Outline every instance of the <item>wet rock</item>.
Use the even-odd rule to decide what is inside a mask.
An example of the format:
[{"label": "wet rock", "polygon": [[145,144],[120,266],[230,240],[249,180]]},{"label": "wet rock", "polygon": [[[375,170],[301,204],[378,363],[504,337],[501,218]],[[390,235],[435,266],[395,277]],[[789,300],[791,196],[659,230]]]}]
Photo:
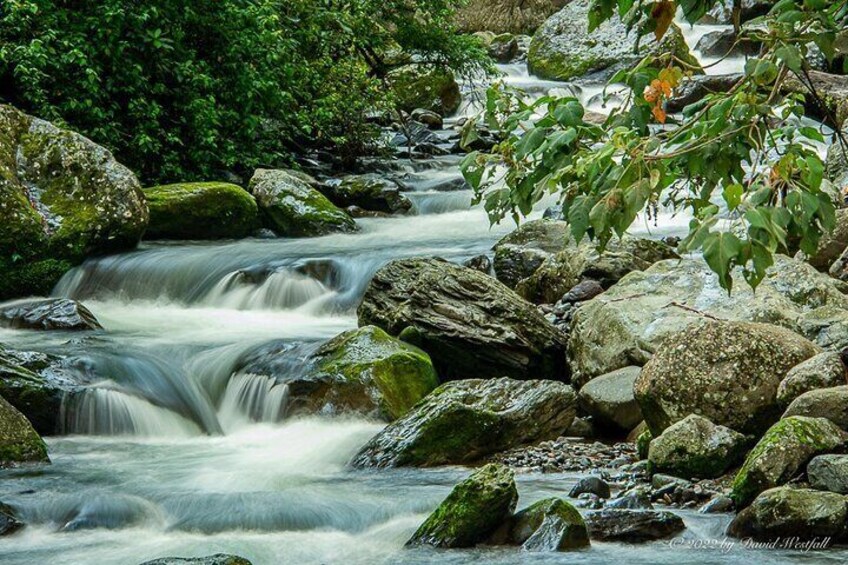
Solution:
[{"label": "wet rock", "polygon": [[511,448],[558,437],[570,424],[576,411],[576,397],[570,386],[552,381],[517,381],[505,378],[484,380],[474,379],[451,382],[440,386],[408,413],[388,426],[368,442],[353,460],[353,465],[359,467],[427,466],[474,462],[487,455]]},{"label": "wet rock", "polygon": [[649,495],[644,487],[637,487],[625,492],[615,499],[608,502],[606,507],[613,509],[645,509],[649,510],[653,508]]},{"label": "wet rock", "polygon": [[627,367],[596,378],[588,382],[580,389],[578,397],[578,404],[581,409],[593,417],[593,421],[600,426],[619,432],[626,432],[634,428],[643,419],[639,405],[634,396],[633,386],[641,371],[640,367]]},{"label": "wet rock", "polygon": [[426,545],[445,548],[471,547],[488,539],[501,524],[508,519],[514,510],[518,499],[518,495],[512,471],[505,467],[493,464],[489,464],[473,473],[469,478],[458,484],[448,496],[417,530],[406,544],[408,547]]},{"label": "wet rock", "polygon": [[502,238],[493,248],[495,252],[494,259],[494,269],[498,280],[507,286],[514,289],[521,280],[531,276],[542,264],[545,260],[566,247],[571,240],[570,229],[566,222],[557,220],[542,219],[524,223],[519,228]]},{"label": "wet rock", "polygon": [[844,536],[846,518],[848,518],[848,502],[844,496],[833,493],[787,487],[781,487],[768,490],[758,495],[751,505],[740,512],[728,526],[728,534],[734,537],[767,542],[778,539],[817,540],[826,540],[823,545],[829,545]]},{"label": "wet rock", "polygon": [[717,75],[697,75],[686,79],[673,93],[673,97],[666,102],[665,110],[669,112],[681,112],[686,106],[698,102],[710,93],[727,93],[745,76],[741,73],[733,73]]},{"label": "wet rock", "polygon": [[580,513],[570,504],[559,498],[549,498],[537,502],[514,515],[501,529],[506,531],[506,543],[513,545],[520,545],[523,550],[533,552],[550,552],[565,551],[585,547],[590,544],[586,525]]},{"label": "wet rock", "polygon": [[150,213],[150,223],[145,233],[146,239],[177,239],[194,240],[240,238],[248,237],[258,226],[258,208],[255,200],[249,193],[239,186],[221,182],[198,182],[156,186],[144,189]]},{"label": "wet rock", "polygon": [[645,271],[632,272],[604,293],[578,307],[573,317],[568,348],[574,383],[581,385],[595,377],[629,365],[644,365],[665,340],[676,337],[689,325],[714,317],[726,320],[755,321],[777,325],[794,330],[824,347],[836,347],[843,336],[848,341],[848,298],[841,291],[841,283],[817,271],[805,263],[777,254],[775,263],[754,294],[738,272],[734,273],[735,283],[731,295],[719,287],[717,278],[701,259],[660,261]]},{"label": "wet rock", "polygon": [[848,384],[837,387],[818,389],[802,394],[791,403],[783,415],[784,418],[792,416],[805,416],[817,418],[826,418],[844,430],[848,431]]},{"label": "wet rock", "polygon": [[810,486],[815,489],[844,494],[848,494],[848,455],[836,454],[827,454],[814,457],[807,466],[807,476]]},{"label": "wet rock", "polygon": [[589,300],[604,292],[604,288],[599,282],[590,279],[579,282],[568,291],[561,299],[561,303],[572,304]]},{"label": "wet rock", "polygon": [[442,116],[435,112],[421,108],[413,110],[410,116],[411,119],[427,126],[428,128],[437,130],[443,128],[443,120]]},{"label": "wet rock", "polygon": [[281,235],[291,237],[309,237],[323,235],[335,232],[351,232],[357,229],[355,222],[349,214],[338,208],[310,184],[310,177],[293,171],[258,169],[250,181],[249,188],[256,200],[265,226]]},{"label": "wet rock", "polygon": [[583,493],[578,496],[575,505],[580,508],[593,509],[598,509],[603,508],[604,504],[600,497],[592,493]]},{"label": "wet rock", "polygon": [[138,180],[130,170],[117,162],[109,151],[77,133],[62,129],[46,121],[28,116],[11,106],[0,104],[0,257],[0,299],[48,292],[70,266],[88,256],[130,249],[136,246],[148,224],[148,209]]},{"label": "wet rock", "polygon": [[731,512],[735,509],[735,505],[732,499],[727,496],[720,495],[713,498],[703,506],[700,508],[699,512],[707,514],[714,513],[724,513]]},{"label": "wet rock", "polygon": [[717,426],[704,417],[692,414],[665,429],[660,436],[652,440],[649,448],[648,459],[653,470],[685,478],[715,478],[721,476],[729,469],[741,462],[745,455],[748,439],[743,435],[723,426]]},{"label": "wet rock", "polygon": [[733,481],[731,497],[739,508],[745,507],[761,492],[784,484],[794,477],[814,456],[834,451],[842,447],[848,436],[833,423],[823,418],[812,418],[800,416],[792,416],[782,419],[770,428],[748,455],[745,462]]},{"label": "wet rock", "polygon": [[25,526],[24,524],[18,520],[13,509],[9,506],[1,502],[0,503],[0,537],[11,535],[15,533]]},{"label": "wet rock", "polygon": [[783,406],[787,406],[794,400],[803,394],[816,389],[827,388],[848,384],[846,377],[846,369],[839,352],[826,351],[807,360],[792,368],[780,384],[777,393],[778,402]]},{"label": "wet rock", "polygon": [[453,113],[459,108],[461,101],[461,94],[459,86],[453,74],[450,70],[438,67],[431,67],[414,64],[400,67],[390,72],[387,78],[395,94],[398,108],[410,113],[417,109],[426,109],[437,113],[443,116],[447,116]]},{"label": "wet rock", "polygon": [[569,493],[569,497],[576,498],[580,495],[586,493],[590,493],[605,499],[610,497],[610,487],[605,481],[598,477],[594,476],[582,477],[574,486]]},{"label": "wet rock", "polygon": [[646,421],[655,437],[672,424],[691,414],[698,414],[717,424],[745,433],[761,432],[778,419],[781,411],[776,396],[778,386],[791,368],[820,352],[815,345],[794,332],[774,326],[744,322],[726,322],[709,320],[689,327],[667,340],[643,369],[634,386],[635,395],[640,404]]},{"label": "wet rock", "polygon": [[762,45],[758,42],[747,40],[737,42],[737,36],[733,29],[727,29],[709,32],[703,35],[696,45],[695,49],[705,56],[722,58],[728,55],[739,56],[754,56],[758,54]]},{"label": "wet rock", "polygon": [[48,299],[44,300],[16,302],[0,308],[0,326],[17,329],[82,331],[103,329],[93,313],[81,303],[68,299]]},{"label": "wet rock", "polygon": [[458,8],[455,19],[460,30],[466,32],[489,32],[493,34],[514,33],[531,33],[544,22],[546,18],[561,8],[568,0],[470,0],[466,5]]},{"label": "wet rock", "polygon": [[221,553],[204,557],[189,557],[185,558],[179,557],[165,557],[144,562],[140,565],[252,565],[252,562],[244,558],[238,556]]},{"label": "wet rock", "polygon": [[603,541],[644,542],[668,537],[685,529],[684,521],[678,516],[668,511],[613,509],[606,509],[587,514],[585,518],[592,540]]},{"label": "wet rock", "polygon": [[412,207],[411,201],[400,192],[400,186],[395,182],[375,174],[366,174],[364,175],[349,175],[338,181],[327,184],[326,193],[328,197],[335,205],[345,208],[351,206],[356,206],[366,210],[393,214],[408,212]]},{"label": "wet rock", "polygon": [[613,463],[620,464],[622,469],[636,461],[635,449],[631,443],[619,443],[612,445],[596,442],[589,442],[579,438],[569,437],[560,437],[555,440],[548,441],[499,453],[491,459],[523,471],[547,473],[575,472],[590,473],[603,473],[614,466]]},{"label": "wet rock", "polygon": [[23,414],[22,414],[0,396],[0,468],[13,466],[25,463],[49,463],[46,445]]},{"label": "wet rock", "polygon": [[662,473],[654,473],[651,478],[651,484],[652,488],[659,490],[670,485],[679,486],[687,486],[692,483],[688,480],[675,476]]},{"label": "wet rock", "polygon": [[517,39],[512,33],[504,33],[493,38],[487,47],[487,51],[490,57],[499,63],[508,63],[515,59],[518,54],[519,47]]},{"label": "wet rock", "polygon": [[602,24],[590,33],[589,28],[590,0],[573,0],[562,10],[550,17],[536,32],[531,43],[528,55],[528,65],[531,73],[543,78],[564,81],[601,71],[611,74],[616,70],[632,66],[650,53],[670,53],[699,69],[699,64],[689,51],[680,29],[673,24],[659,44],[653,37],[643,36],[640,41],[636,30],[628,31],[626,25],[616,16]]},{"label": "wet rock", "polygon": [[492,260],[486,255],[479,255],[469,259],[463,263],[463,266],[488,274],[492,273]]},{"label": "wet rock", "polygon": [[537,378],[567,381],[569,373],[565,360],[566,337],[543,317],[535,308],[496,280],[480,272],[436,259],[411,258],[392,261],[377,272],[368,287],[358,311],[359,325],[375,325],[427,351],[430,355],[442,380],[487,375],[503,375],[516,378]]}]

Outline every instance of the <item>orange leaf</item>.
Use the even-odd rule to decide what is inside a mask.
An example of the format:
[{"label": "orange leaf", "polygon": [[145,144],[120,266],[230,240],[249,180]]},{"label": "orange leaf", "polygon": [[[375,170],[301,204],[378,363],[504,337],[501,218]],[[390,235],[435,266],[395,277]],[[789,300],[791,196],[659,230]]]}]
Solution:
[{"label": "orange leaf", "polygon": [[676,10],[675,2],[671,0],[663,0],[654,3],[651,14],[652,19],[656,20],[655,34],[657,41],[661,40],[667,31],[673,21]]},{"label": "orange leaf", "polygon": [[652,113],[655,118],[659,123],[664,124],[666,121],[666,117],[667,117],[666,113],[661,106],[657,105],[652,108]]}]

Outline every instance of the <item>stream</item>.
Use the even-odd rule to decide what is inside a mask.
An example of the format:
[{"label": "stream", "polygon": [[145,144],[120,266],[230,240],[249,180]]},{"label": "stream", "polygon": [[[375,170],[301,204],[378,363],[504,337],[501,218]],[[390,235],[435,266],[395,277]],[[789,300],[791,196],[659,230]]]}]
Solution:
[{"label": "stream", "polygon": [[[74,358],[90,384],[85,394],[64,406],[61,418],[66,435],[46,438],[53,464],[39,469],[23,468],[0,471],[0,500],[15,507],[29,527],[0,542],[0,562],[7,564],[130,564],[165,556],[199,556],[222,552],[242,555],[258,565],[285,563],[610,563],[726,563],[845,562],[845,551],[810,554],[745,549],[738,540],[725,540],[723,532],[731,517],[678,509],[688,528],[680,538],[644,544],[593,543],[590,549],[562,554],[527,554],[514,549],[483,548],[442,552],[424,549],[404,550],[402,545],[458,481],[470,473],[466,468],[351,470],[345,464],[382,424],[358,419],[315,417],[280,421],[285,388],[256,375],[232,374],[239,360],[272,341],[286,345],[276,362],[297,365],[317,344],[356,326],[355,309],[373,273],[389,260],[411,256],[439,256],[457,263],[489,251],[498,239],[515,228],[509,221],[490,228],[484,209],[471,206],[471,191],[437,191],[438,185],[459,179],[459,157],[449,156],[406,164],[413,216],[360,219],[361,232],[306,239],[249,239],[233,242],[147,242],[134,252],[90,260],[67,275],[53,294],[80,300],[97,316],[106,331],[81,338],[62,333],[0,329],[0,343],[22,349],[61,353]],[[568,474],[518,474],[520,508],[547,496],[565,496],[579,476]],[[656,223],[638,220],[632,233],[656,237],[685,234],[689,218],[662,213]],[[563,85],[530,77],[523,65],[502,65],[507,81],[537,96]],[[697,26],[686,34],[691,46],[706,31],[720,27]],[[588,103],[602,88],[585,86],[578,91]],[[740,69],[741,59],[720,65],[722,72]],[[723,549],[696,547],[705,540],[719,540]]]}]

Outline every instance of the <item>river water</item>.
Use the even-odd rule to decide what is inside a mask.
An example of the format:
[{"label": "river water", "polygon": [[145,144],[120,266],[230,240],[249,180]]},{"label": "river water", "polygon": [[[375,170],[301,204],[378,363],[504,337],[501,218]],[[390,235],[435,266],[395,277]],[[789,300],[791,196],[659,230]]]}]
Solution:
[{"label": "river water", "polygon": [[[406,539],[469,469],[353,471],[345,463],[382,425],[371,421],[319,417],[281,421],[286,388],[266,379],[233,372],[238,362],[272,341],[283,346],[278,360],[295,370],[302,358],[320,342],[356,326],[355,307],[374,271],[394,257],[437,255],[456,262],[490,251],[492,244],[515,227],[508,223],[490,228],[484,210],[471,207],[471,191],[438,191],[438,185],[459,180],[458,156],[409,163],[406,183],[412,188],[415,216],[359,220],[362,232],[313,238],[204,243],[146,243],[134,252],[93,260],[68,274],[53,293],[82,300],[100,320],[106,331],[82,338],[59,333],[0,330],[0,343],[22,349],[58,352],[70,356],[90,389],[63,408],[64,436],[46,438],[53,464],[39,469],[25,468],[0,472],[0,501],[13,505],[29,525],[18,535],[0,540],[0,562],[7,564],[131,564],[166,555],[195,556],[224,552],[243,555],[258,565],[282,563],[606,563],[626,560],[633,563],[701,563],[806,561],[810,555],[744,550],[738,543],[726,552],[688,548],[698,540],[721,539],[730,516],[709,516],[682,510],[688,529],[679,540],[638,545],[594,543],[590,550],[558,555],[525,554],[511,548],[442,552],[402,549]],[[576,475],[519,475],[520,507],[546,496],[566,496]],[[684,232],[689,219],[662,214],[657,225],[639,220],[632,231],[656,237]],[[529,77],[522,65],[503,66],[508,80],[537,94],[563,86]],[[844,561],[845,553],[816,554],[817,561]],[[600,90],[583,87],[580,95],[587,100]]]}]

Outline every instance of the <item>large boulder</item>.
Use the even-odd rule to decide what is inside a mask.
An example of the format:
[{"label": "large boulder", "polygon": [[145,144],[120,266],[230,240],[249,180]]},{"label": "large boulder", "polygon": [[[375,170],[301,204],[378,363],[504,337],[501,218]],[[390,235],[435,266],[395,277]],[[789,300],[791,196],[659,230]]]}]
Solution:
[{"label": "large boulder", "polygon": [[644,271],[633,271],[603,294],[581,305],[574,314],[568,347],[573,379],[580,386],[595,377],[630,365],[643,365],[666,339],[672,338],[692,324],[711,317],[727,320],[762,322],[782,326],[800,333],[823,347],[836,348],[843,339],[848,340],[848,298],[842,291],[844,285],[802,262],[777,254],[774,265],[753,293],[739,271],[734,273],[733,293],[729,294],[720,287],[716,276],[701,259],[691,259],[660,261]]},{"label": "large boulder", "polygon": [[23,414],[22,414],[0,396],[0,468],[11,466],[23,463],[32,463],[49,462],[46,445]]},{"label": "large boulder", "polygon": [[471,0],[464,6],[460,7],[457,11],[455,19],[460,30],[466,32],[475,32],[488,31],[498,34],[511,33],[515,34],[532,33],[552,14],[566,4],[569,0]]},{"label": "large boulder", "polygon": [[375,174],[366,174],[362,175],[350,175],[336,181],[328,182],[325,190],[328,197],[335,205],[346,208],[352,206],[356,206],[365,210],[386,213],[404,213],[412,209],[412,202],[400,192],[400,186],[397,182],[387,179]]},{"label": "large boulder", "polygon": [[602,427],[608,428],[617,432],[629,432],[643,420],[640,407],[634,395],[634,385],[641,371],[640,367],[626,367],[592,380],[580,389],[578,397],[579,407],[585,412],[593,417],[593,422]]},{"label": "large boulder", "polygon": [[848,455],[840,454],[825,454],[813,458],[807,466],[806,470],[808,481],[811,487],[815,489],[828,491],[845,495],[848,494]]},{"label": "large boulder", "polygon": [[795,399],[805,393],[816,389],[833,387],[848,384],[846,377],[846,369],[839,352],[831,351],[825,351],[801,363],[789,371],[785,379],[780,383],[777,393],[778,402],[783,406],[787,406]]},{"label": "large boulder", "polygon": [[685,525],[682,519],[675,514],[667,511],[659,511],[643,509],[605,509],[588,513],[585,518],[591,539],[601,541],[644,542],[668,537],[685,529]]},{"label": "large boulder", "polygon": [[689,50],[681,31],[675,24],[671,25],[664,38],[658,43],[651,35],[639,39],[637,30],[628,31],[625,24],[616,16],[605,22],[593,31],[589,31],[590,0],[572,0],[566,7],[552,16],[538,29],[533,37],[528,54],[528,66],[532,73],[543,78],[565,81],[602,71],[607,74],[633,65],[649,54],[671,53],[696,68],[700,66]]},{"label": "large boulder", "polygon": [[340,209],[310,184],[309,179],[293,171],[281,170],[258,169],[250,180],[249,189],[256,200],[265,226],[283,236],[298,237],[308,237],[324,235],[336,232],[351,232],[357,229],[356,223],[348,213]]},{"label": "large boulder", "polygon": [[0,105],[0,217],[0,281],[0,299],[34,293],[22,283],[35,279],[30,269],[51,277],[34,288],[42,290],[55,284],[68,267],[90,255],[124,250],[136,246],[148,224],[148,211],[139,182],[131,171],[117,162],[109,151],[78,134],[57,127],[49,122],[28,116],[8,105]]},{"label": "large boulder", "polygon": [[569,374],[565,359],[566,337],[534,307],[496,280],[478,271],[436,259],[411,258],[392,261],[380,269],[370,282],[358,311],[360,325],[375,325],[420,347],[430,354],[442,379],[499,376],[563,380],[568,381]]},{"label": "large boulder", "polygon": [[228,554],[219,553],[213,555],[201,557],[165,557],[144,562],[140,565],[252,565],[252,562],[242,557]]},{"label": "large boulder", "polygon": [[398,109],[410,113],[417,109],[424,109],[432,111],[444,116],[454,113],[459,107],[461,103],[461,91],[452,71],[441,67],[431,67],[414,64],[410,64],[398,68],[390,72],[387,78],[392,88]]},{"label": "large boulder", "polygon": [[513,512],[517,503],[518,495],[512,470],[501,465],[488,464],[457,485],[448,496],[417,530],[407,542],[406,546],[417,546],[426,545],[443,548],[471,547],[489,538],[492,534]]},{"label": "large boulder", "polygon": [[518,381],[506,378],[485,380],[471,379],[446,383],[431,393],[404,416],[389,425],[366,444],[353,460],[353,465],[359,467],[428,466],[474,462],[488,455],[511,448],[557,438],[571,425],[576,411],[576,398],[571,386],[552,381]]},{"label": "large boulder", "polygon": [[703,415],[714,423],[746,433],[762,432],[780,417],[781,410],[776,394],[780,383],[792,367],[818,353],[819,349],[812,343],[798,334],[780,327],[746,322],[726,322],[710,320],[691,326],[669,338],[645,366],[634,386],[635,395],[640,404],[645,420],[655,437],[672,424],[691,414]]},{"label": "large boulder", "polygon": [[731,497],[739,509],[745,507],[759,494],[768,489],[783,485],[795,476],[815,456],[842,448],[848,436],[834,424],[827,419],[792,416],[781,420],[769,429],[749,454],[733,481]]},{"label": "large boulder", "polygon": [[494,247],[494,268],[497,279],[514,290],[520,281],[533,275],[546,260],[563,249],[573,241],[568,224],[563,221],[548,219],[540,219],[524,223],[515,230],[502,238]]},{"label": "large boulder", "polygon": [[0,327],[4,326],[17,329],[52,330],[94,330],[103,329],[92,312],[82,304],[76,301],[68,299],[46,299],[44,300],[15,302],[0,308]]},{"label": "large boulder", "polygon": [[726,427],[715,425],[706,418],[693,414],[667,428],[657,437],[650,442],[648,457],[650,468],[653,472],[664,473],[687,479],[706,479],[717,478],[742,461],[745,456],[748,440],[745,436]]},{"label": "large boulder", "polygon": [[533,504],[517,513],[503,524],[488,543],[499,545],[505,544],[519,546],[525,551],[538,552],[554,552],[582,548],[590,545],[587,527],[580,513],[569,503],[559,498],[547,498]]},{"label": "large boulder", "polygon": [[250,194],[239,186],[222,182],[197,182],[156,186],[144,189],[150,212],[150,221],[146,234],[146,239],[181,239],[192,240],[238,238],[248,237],[258,226],[258,210],[256,202]]},{"label": "large boulder", "polygon": [[787,540],[821,540],[828,546],[844,536],[848,514],[848,498],[834,493],[787,487],[780,487],[768,490],[758,495],[751,505],[740,512],[729,525],[727,533],[733,537],[764,542]]},{"label": "large boulder", "polygon": [[812,390],[801,395],[790,403],[782,417],[797,416],[805,416],[817,418],[825,418],[831,421],[842,429],[848,431],[848,385]]}]

